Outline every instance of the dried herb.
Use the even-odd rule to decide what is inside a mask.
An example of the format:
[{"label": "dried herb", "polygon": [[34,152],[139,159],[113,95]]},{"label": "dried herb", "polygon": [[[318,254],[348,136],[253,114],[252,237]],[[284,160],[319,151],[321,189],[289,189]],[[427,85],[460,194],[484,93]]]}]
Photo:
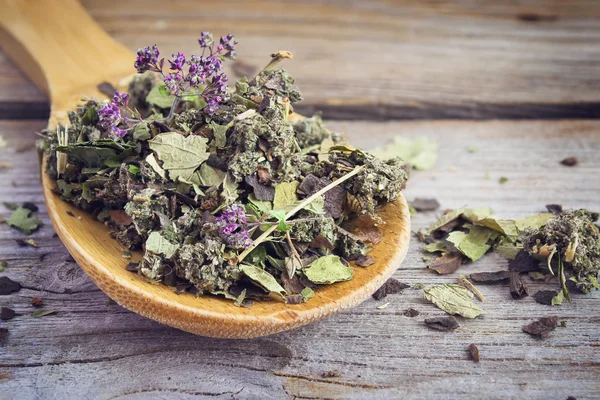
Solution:
[{"label": "dried herb", "polygon": [[9,278],[5,276],[1,277],[0,278],[0,295],[8,295],[15,292],[20,291],[21,287],[20,283],[13,281]]},{"label": "dried herb", "polygon": [[551,317],[545,317],[524,326],[522,331],[533,336],[541,338],[545,338],[549,336],[550,332],[556,328],[558,324],[558,319],[555,315]]},{"label": "dried herb", "polygon": [[484,312],[479,306],[478,306],[472,302],[473,294],[467,289],[459,285],[445,284],[430,287],[424,290],[424,296],[425,300],[430,301],[438,307],[449,314],[453,315],[457,314],[467,318],[475,318]]},{"label": "dried herb", "polygon": [[543,290],[536,292],[533,297],[534,297],[535,301],[541,304],[548,305],[553,305],[553,300],[558,294],[558,292],[554,290]]},{"label": "dried herb", "polygon": [[19,207],[14,211],[6,221],[7,224],[20,230],[26,234],[30,234],[37,230],[41,226],[42,222],[36,217],[31,215],[32,211],[29,209],[23,207]]},{"label": "dried herb", "polygon": [[6,260],[2,260],[0,263],[0,272],[3,272],[8,265],[7,261]]},{"label": "dried herb", "polygon": [[560,215],[563,211],[563,206],[559,204],[547,204],[546,207],[548,211],[549,212],[553,215]]},{"label": "dried herb", "polygon": [[8,337],[8,332],[9,332],[7,328],[0,328],[0,342],[5,342],[7,337]]},{"label": "dried herb", "polygon": [[329,284],[342,281],[346,281],[352,279],[353,271],[351,267],[348,267],[342,263],[340,257],[333,255],[329,255],[320,258],[311,263],[308,267],[303,270],[304,275],[312,282],[318,284]]},{"label": "dried herb", "polygon": [[434,167],[438,156],[438,146],[435,141],[427,138],[410,139],[405,137],[397,136],[392,143],[378,149],[371,151],[374,155],[384,160],[396,157],[400,157],[415,169],[422,170],[430,169]]},{"label": "dried herb", "polygon": [[39,307],[42,306],[43,302],[41,298],[36,297],[31,299],[31,305],[35,307]]},{"label": "dried herb", "polygon": [[521,250],[517,255],[514,260],[509,260],[509,270],[514,270],[520,273],[535,271],[539,270],[539,261],[530,256],[525,250]]},{"label": "dried herb", "polygon": [[498,181],[500,184],[504,184],[504,183],[508,182],[509,179],[506,177],[500,177]]},{"label": "dried herb", "polygon": [[432,198],[415,198],[410,204],[415,210],[420,212],[427,211],[433,211],[437,210],[440,206],[440,205],[436,199]]},{"label": "dried herb", "polygon": [[326,371],[322,373],[322,377],[325,378],[337,378],[342,376],[342,374],[337,370],[329,370],[331,371]]},{"label": "dried herb", "polygon": [[433,329],[444,331],[451,331],[456,329],[460,326],[456,318],[452,317],[437,317],[433,318],[429,318],[424,320],[425,324],[429,327]]},{"label": "dried herb", "polygon": [[410,287],[410,285],[401,282],[394,278],[390,278],[371,296],[376,300],[380,300],[386,297],[387,295],[400,293],[403,290]]},{"label": "dried herb", "polygon": [[420,313],[419,311],[412,308],[408,308],[403,314],[405,316],[411,318],[415,317],[419,315],[420,315]]},{"label": "dried herb", "polygon": [[355,261],[355,263],[357,266],[366,267],[373,265],[375,262],[375,260],[370,256],[360,255]]},{"label": "dried herb", "polygon": [[455,272],[459,268],[462,263],[464,259],[462,255],[458,253],[446,253],[440,257],[434,260],[428,267],[429,268],[436,271],[438,274],[442,275],[449,274]]},{"label": "dried herb", "polygon": [[519,300],[524,298],[528,296],[528,290],[527,286],[521,277],[519,273],[515,270],[511,270],[509,276],[509,285],[511,296],[515,299]]},{"label": "dried herb", "polygon": [[509,275],[510,275],[509,271],[499,271],[495,272],[489,272],[473,273],[468,276],[473,281],[477,283],[486,284],[491,284],[503,282],[509,279]]},{"label": "dried herb", "polygon": [[477,364],[480,360],[480,353],[478,348],[475,344],[471,344],[468,346],[468,350],[470,355],[474,362],[475,361]]},{"label": "dried herb", "polygon": [[578,158],[574,156],[570,156],[570,157],[565,158],[559,162],[563,165],[566,166],[570,166],[568,167],[576,166],[578,163]]},{"label": "dried herb", "polygon": [[16,314],[14,310],[6,307],[1,307],[0,310],[0,319],[4,321],[10,320],[10,319],[14,318]]},{"label": "dried herb", "polygon": [[49,309],[38,309],[40,310],[36,310],[31,313],[31,316],[37,318],[57,313],[57,310]]}]

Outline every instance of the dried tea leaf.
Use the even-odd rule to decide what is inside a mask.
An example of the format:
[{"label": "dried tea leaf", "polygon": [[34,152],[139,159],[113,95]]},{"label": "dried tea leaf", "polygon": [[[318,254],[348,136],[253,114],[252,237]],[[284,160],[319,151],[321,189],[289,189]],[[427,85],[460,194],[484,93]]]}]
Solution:
[{"label": "dried tea leaf", "polygon": [[360,255],[355,261],[356,266],[367,267],[372,265],[376,262],[375,261],[371,256],[365,255]]},{"label": "dried tea leaf", "polygon": [[423,137],[413,139],[397,136],[391,144],[370,151],[370,153],[381,159],[388,160],[396,157],[400,157],[414,168],[420,170],[426,170],[434,167],[438,156],[438,146],[436,141]]},{"label": "dried tea leaf", "polygon": [[243,264],[239,267],[241,272],[245,274],[249,279],[263,289],[268,292],[272,292],[277,293],[281,295],[285,295],[286,293],[285,289],[281,286],[271,274],[264,270],[260,268],[247,264]]},{"label": "dried tea leaf", "polygon": [[431,302],[444,311],[452,315],[458,314],[466,318],[474,318],[483,313],[483,310],[472,301],[474,295],[469,290],[462,286],[451,284],[433,286],[424,290],[424,297],[426,300]]},{"label": "dried tea leaf", "polygon": [[166,239],[158,232],[154,231],[149,235],[145,245],[146,250],[152,253],[165,255],[164,256],[168,259],[173,257],[176,253],[179,248],[179,244],[173,244]]},{"label": "dried tea leaf", "polygon": [[388,307],[390,303],[388,303],[390,302],[386,303],[377,307],[377,309],[384,309]]},{"label": "dried tea leaf", "polygon": [[3,272],[8,265],[7,261],[5,259],[0,262],[0,272]]},{"label": "dried tea leaf", "polygon": [[127,226],[131,225],[133,221],[132,220],[131,216],[126,213],[125,211],[121,210],[109,210],[110,219],[116,224],[120,226]]},{"label": "dried tea leaf", "polygon": [[226,133],[228,129],[228,126],[224,126],[216,124],[215,122],[211,121],[210,126],[213,131],[213,143],[216,148],[222,148],[226,146],[227,137]]},{"label": "dried tea leaf", "polygon": [[561,289],[551,300],[551,305],[561,305],[564,301],[566,297],[565,298],[564,292],[565,294],[564,290]]},{"label": "dried tea leaf", "polygon": [[159,85],[155,85],[150,91],[146,97],[146,102],[159,108],[166,109],[171,108],[175,98],[173,95],[169,95],[160,90],[162,86],[164,90],[164,85]]},{"label": "dried tea leaf", "polygon": [[307,301],[311,298],[314,297],[315,293],[312,288],[308,287],[305,287],[301,292],[300,294],[304,297],[305,301]]},{"label": "dried tea leaf", "polygon": [[426,251],[431,253],[440,252],[450,252],[452,249],[451,245],[450,245],[446,242],[442,240],[441,240],[430,243],[422,248]]},{"label": "dried tea leaf", "polygon": [[544,213],[536,215],[520,219],[515,221],[516,226],[520,232],[527,228],[537,229],[546,224],[549,219],[553,217],[553,213]]},{"label": "dried tea leaf", "polygon": [[473,145],[469,145],[467,148],[467,149],[469,153],[473,153],[477,152],[478,148],[477,146]]},{"label": "dried tea leaf", "polygon": [[509,260],[509,270],[515,270],[521,273],[528,272],[537,271],[539,268],[539,261],[530,256],[528,252],[522,249],[513,260]]},{"label": "dried tea leaf", "polygon": [[493,214],[493,210],[487,206],[482,208],[470,209],[465,209],[462,214],[463,218],[464,218],[471,222],[475,223],[488,217]]},{"label": "dried tea leaf", "polygon": [[209,154],[206,150],[207,139],[196,135],[190,135],[186,137],[181,134],[173,132],[159,134],[148,142],[149,146],[163,163],[162,168],[168,171],[170,179],[176,182],[182,182],[191,183],[191,178],[195,171],[202,163],[208,159]]},{"label": "dried tea leaf", "polygon": [[437,210],[440,206],[440,205],[436,199],[432,198],[415,198],[410,204],[415,210],[420,212],[427,211],[432,211]]},{"label": "dried tea leaf", "polygon": [[558,324],[558,319],[555,315],[551,317],[545,317],[531,323],[523,327],[523,332],[527,333],[540,338],[544,338],[548,337],[550,332],[556,328]]},{"label": "dried tea leaf", "polygon": [[37,243],[34,239],[15,239],[15,242],[21,247],[30,246],[36,248],[38,248],[39,247]]},{"label": "dried tea leaf", "polygon": [[0,310],[0,320],[6,321],[11,319],[15,317],[16,313],[14,310],[6,307],[1,307]]},{"label": "dried tea leaf", "polygon": [[564,158],[564,159],[560,161],[560,164],[571,167],[572,166],[574,166],[578,164],[578,158],[574,156],[569,156],[571,157]]},{"label": "dried tea leaf", "polygon": [[478,347],[474,344],[470,344],[468,348],[470,354],[472,359],[477,363],[480,361],[480,353]]},{"label": "dried tea leaf", "polygon": [[31,299],[31,305],[35,307],[39,307],[41,306],[43,302],[41,298],[36,297]]},{"label": "dried tea leaf", "polygon": [[505,243],[502,239],[499,243],[494,246],[494,250],[499,254],[505,258],[510,259],[515,259],[517,255],[523,248],[522,244],[512,243]]},{"label": "dried tea leaf", "polygon": [[562,291],[558,292],[554,290],[543,290],[536,292],[533,296],[536,302],[541,304],[548,305],[554,305],[553,302],[554,299],[557,295],[562,294]]},{"label": "dried tea leaf", "polygon": [[31,313],[31,316],[36,318],[57,313],[57,310],[49,309],[39,309],[41,310],[36,310]]},{"label": "dried tea leaf", "polygon": [[474,225],[469,227],[469,233],[466,233],[459,231],[452,232],[448,235],[447,240],[455,245],[458,250],[473,261],[475,261],[482,257],[491,247],[488,243],[489,240],[494,238],[496,234],[493,230],[485,227],[477,226]]},{"label": "dried tea leaf", "polygon": [[310,264],[309,267],[304,269],[303,271],[306,277],[312,282],[318,284],[330,284],[342,281],[346,281],[352,279],[353,275],[353,269],[344,265],[339,257],[334,255],[328,255],[319,258]]},{"label": "dried tea leaf", "polygon": [[201,186],[212,187],[217,187],[221,185],[225,179],[226,173],[205,163],[203,163],[198,171],[197,170],[192,178],[192,183],[195,183]]},{"label": "dried tea leaf", "polygon": [[261,202],[268,202],[270,208],[272,209],[271,203],[274,199],[276,189],[272,186],[260,183],[258,178],[256,174],[244,177],[244,181],[253,188],[253,198]]},{"label": "dried tea leaf", "polygon": [[133,139],[136,141],[145,141],[151,138],[152,136],[147,122],[142,122],[134,126],[132,136],[133,134]]},{"label": "dried tea leaf", "polygon": [[546,276],[543,274],[537,271],[533,271],[528,273],[528,275],[535,281],[542,281],[546,279]]},{"label": "dried tea leaf", "polygon": [[20,230],[26,234],[30,234],[36,230],[41,226],[42,222],[36,217],[31,215],[31,210],[22,207],[18,207],[5,222],[9,225]]},{"label": "dried tea leaf", "polygon": [[429,318],[424,320],[425,324],[429,327],[437,330],[446,331],[451,331],[456,329],[460,326],[458,322],[455,317],[437,317],[433,318]]},{"label": "dried tea leaf", "polygon": [[309,246],[313,248],[325,248],[331,251],[334,250],[335,247],[327,237],[322,234],[318,234],[309,244]]},{"label": "dried tea leaf", "polygon": [[501,184],[505,184],[509,179],[506,177],[500,177],[498,181]]},{"label": "dried tea leaf", "polygon": [[418,310],[412,308],[408,308],[403,314],[405,316],[411,318],[415,317],[421,314],[420,313]]},{"label": "dried tea leaf", "polygon": [[362,214],[348,222],[346,226],[352,233],[356,239],[374,244],[378,244],[381,240],[383,236],[383,232],[379,228],[379,221],[368,214]]},{"label": "dried tea leaf", "polygon": [[499,271],[495,272],[489,272],[473,273],[468,276],[473,281],[477,283],[486,284],[490,284],[502,282],[509,279],[509,271]]},{"label": "dried tea leaf", "polygon": [[275,190],[273,202],[273,208],[277,210],[283,209],[290,205],[295,204],[298,200],[296,193],[300,182],[294,181],[292,182],[282,182],[275,186]]},{"label": "dried tea leaf", "polygon": [[430,269],[435,270],[438,274],[443,275],[449,274],[455,272],[459,268],[462,263],[464,259],[462,254],[456,253],[447,253],[434,260],[428,267]]},{"label": "dried tea leaf", "polygon": [[509,285],[510,293],[513,299],[520,300],[528,296],[528,287],[522,279],[519,273],[515,270],[511,270],[509,276]]},{"label": "dried tea leaf", "polygon": [[162,179],[166,179],[166,173],[164,169],[159,165],[156,159],[153,154],[149,154],[146,158],[145,160],[151,167]]},{"label": "dried tea leaf", "polygon": [[559,215],[561,214],[563,210],[563,206],[559,204],[550,204],[546,205],[546,207],[549,212],[554,215]]},{"label": "dried tea leaf", "polygon": [[431,226],[426,230],[426,234],[430,234],[445,225],[455,220],[460,217],[462,213],[467,209],[463,207],[464,208],[459,208],[451,211],[445,214],[441,217]]},{"label": "dried tea leaf", "polygon": [[473,223],[487,227],[506,236],[510,242],[515,242],[518,236],[519,231],[514,220],[501,219],[491,216],[485,218]]},{"label": "dried tea leaf", "polygon": [[380,300],[384,298],[390,294],[396,294],[402,291],[402,290],[410,287],[410,285],[401,282],[394,278],[390,278],[371,296],[376,300]]}]

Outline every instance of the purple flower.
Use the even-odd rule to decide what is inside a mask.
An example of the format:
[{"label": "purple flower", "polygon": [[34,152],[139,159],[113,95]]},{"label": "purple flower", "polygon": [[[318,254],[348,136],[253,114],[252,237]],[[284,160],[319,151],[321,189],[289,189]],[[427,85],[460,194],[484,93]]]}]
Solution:
[{"label": "purple flower", "polygon": [[119,128],[118,126],[113,126],[110,131],[112,136],[116,139],[124,137],[127,133],[127,130]]},{"label": "purple flower", "polygon": [[216,224],[221,235],[228,245],[234,248],[245,248],[249,246],[253,243],[252,239],[249,237],[246,225],[247,221],[244,208],[236,204],[227,207],[222,211],[220,216],[216,217]]},{"label": "purple flower", "polygon": [[176,54],[172,54],[172,60],[169,60],[170,68],[172,70],[177,70],[182,71],[183,67],[186,62],[186,59],[184,53],[179,52]]},{"label": "purple flower", "polygon": [[180,84],[184,81],[183,75],[180,71],[176,73],[172,73],[165,76],[164,81],[167,91],[173,95],[178,96],[183,90]]},{"label": "purple flower", "polygon": [[198,40],[199,44],[202,48],[206,48],[212,46],[213,42],[213,37],[212,33],[208,32],[202,32],[201,34],[201,38]]},{"label": "purple flower", "polygon": [[129,95],[126,93],[115,92],[112,99],[112,103],[120,107],[125,107],[127,104],[129,100]]},{"label": "purple flower", "polygon": [[102,106],[98,112],[99,120],[99,125],[106,131],[110,131],[112,127],[116,126],[120,122],[121,118],[120,109],[113,103],[107,103]]},{"label": "purple flower", "polygon": [[235,48],[238,42],[234,39],[233,35],[229,34],[226,36],[224,36],[220,38],[220,43],[218,47],[217,48],[219,53],[223,50],[224,50],[228,51],[223,55],[228,58],[235,59],[236,55]]},{"label": "purple flower", "polygon": [[136,61],[134,62],[134,66],[138,73],[142,73],[146,71],[151,70],[157,72],[161,72],[157,65],[160,53],[156,45],[151,47],[147,47],[138,50],[137,55]]}]

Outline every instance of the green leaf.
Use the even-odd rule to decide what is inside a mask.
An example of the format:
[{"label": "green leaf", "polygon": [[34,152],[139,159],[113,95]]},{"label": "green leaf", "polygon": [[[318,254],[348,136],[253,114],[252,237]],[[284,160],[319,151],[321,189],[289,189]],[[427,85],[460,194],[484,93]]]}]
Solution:
[{"label": "green leaf", "polygon": [[168,96],[169,94],[166,88],[166,85],[164,84],[162,84],[157,86],[159,93],[163,96]]},{"label": "green leaf", "polygon": [[514,220],[503,219],[499,219],[495,217],[491,216],[473,223],[487,227],[495,231],[505,235],[510,242],[516,242],[518,235],[518,230]]},{"label": "green leaf", "polygon": [[523,246],[512,243],[506,243],[500,242],[502,243],[497,244],[494,248],[495,251],[505,258],[510,259],[515,259],[515,258],[519,251],[523,249]]},{"label": "green leaf", "polygon": [[158,232],[154,231],[149,235],[145,245],[147,251],[152,253],[164,255],[168,259],[173,257],[179,248],[179,244],[172,244],[166,239]]},{"label": "green leaf", "polygon": [[81,119],[81,124],[86,125],[95,125],[99,120],[98,113],[95,107],[89,107],[84,115]]},{"label": "green leaf", "polygon": [[224,126],[216,124],[216,123],[211,121],[210,126],[213,131],[213,142],[216,148],[222,148],[226,146],[227,137],[226,133],[228,129],[228,126]]},{"label": "green leaf", "polygon": [[493,214],[493,210],[487,206],[482,208],[470,209],[465,209],[462,216],[469,221],[474,223],[481,220],[485,219]]},{"label": "green leaf", "polygon": [[129,173],[135,176],[139,175],[140,171],[140,169],[139,167],[135,165],[130,164],[126,166],[128,167],[127,168]]},{"label": "green leaf", "polygon": [[259,265],[263,264],[266,260],[267,258],[267,254],[266,249],[264,245],[259,245],[251,251],[248,255],[245,260],[246,260],[253,265]]},{"label": "green leaf", "polygon": [[197,168],[210,156],[206,149],[206,145],[207,139],[196,135],[190,135],[186,137],[178,133],[171,132],[158,135],[148,142],[149,146],[163,163],[162,168],[168,171],[170,179],[176,182],[179,181],[191,183],[190,179]]},{"label": "green leaf", "polygon": [[498,234],[489,228],[472,225],[468,225],[469,233],[458,231],[452,232],[448,235],[447,240],[455,245],[456,248],[463,254],[468,257],[473,261],[475,261],[482,257],[491,247],[487,242],[491,239],[496,237]]},{"label": "green leaf", "polygon": [[274,292],[282,295],[287,294],[285,290],[276,280],[271,274],[261,268],[246,264],[241,264],[239,268],[242,273],[243,273],[251,280],[260,287],[269,292]]},{"label": "green leaf", "polygon": [[136,141],[144,141],[149,139],[152,137],[147,122],[142,122],[134,126],[133,133],[133,139]]},{"label": "green leaf", "polygon": [[435,141],[424,137],[413,139],[397,136],[392,143],[372,151],[370,153],[382,159],[387,160],[397,157],[402,158],[406,163],[419,170],[426,170],[434,167],[438,156],[438,146]]},{"label": "green leaf", "polygon": [[463,286],[451,284],[433,286],[424,290],[424,298],[436,305],[436,306],[449,314],[454,315],[458,314],[466,318],[475,318],[484,312],[480,307],[473,303],[473,294]]},{"label": "green leaf", "polygon": [[463,207],[453,210],[439,218],[432,226],[427,229],[426,234],[430,234],[434,231],[440,228],[450,222],[460,217],[462,213],[467,209]]},{"label": "green leaf", "polygon": [[440,252],[448,252],[451,250],[451,246],[443,240],[439,240],[424,246],[424,250],[431,253]]},{"label": "green leaf", "polygon": [[195,183],[201,186],[212,187],[218,186],[222,184],[225,178],[226,173],[207,164],[203,163],[200,168],[192,177],[192,183]]},{"label": "green leaf", "polygon": [[60,152],[66,153],[72,162],[77,162],[91,168],[99,168],[103,166],[106,160],[111,159],[118,160],[130,155],[135,147],[134,143],[117,142],[110,139],[101,139],[93,142],[86,142],[78,143],[66,146],[57,146],[56,150]]},{"label": "green leaf", "polygon": [[305,276],[312,282],[318,284],[330,284],[338,282],[351,280],[353,276],[353,269],[344,265],[339,257],[334,255],[327,255],[312,262],[307,268],[303,269]]},{"label": "green leaf", "polygon": [[254,205],[257,209],[263,213],[269,213],[272,209],[272,203],[269,201],[263,201],[257,200],[253,193],[251,193],[248,197],[249,202]]},{"label": "green leaf", "polygon": [[564,290],[560,290],[552,299],[551,302],[552,305],[560,305],[564,302],[565,298],[563,291]]},{"label": "green leaf", "polygon": [[231,178],[230,174],[226,174],[225,178],[223,182],[223,189],[221,193],[221,198],[223,199],[223,203],[220,208],[231,204],[237,200],[238,196],[237,187],[238,189],[238,183]]},{"label": "green leaf", "polygon": [[314,297],[315,293],[310,287],[305,287],[301,292],[300,294],[304,297],[306,303],[310,298]]},{"label": "green leaf", "polygon": [[146,97],[146,102],[159,108],[165,109],[169,109],[172,105],[175,98],[175,96],[168,94],[164,85],[160,85],[152,88]]},{"label": "green leaf", "polygon": [[519,231],[522,231],[527,228],[534,229],[538,229],[547,223],[547,221],[553,217],[553,214],[549,213],[542,213],[536,215],[516,220],[515,223]]},{"label": "green leaf", "polygon": [[31,215],[31,210],[25,208],[19,207],[14,211],[6,221],[8,225],[20,230],[26,234],[30,234],[36,230],[41,226],[42,222],[36,217]]},{"label": "green leaf", "polygon": [[162,179],[166,179],[166,173],[164,169],[158,164],[158,162],[152,153],[147,156],[145,160],[151,167]]},{"label": "green leaf", "polygon": [[283,209],[288,206],[295,204],[298,200],[296,193],[299,183],[297,180],[292,182],[282,182],[275,186],[275,191],[273,203],[273,209]]}]

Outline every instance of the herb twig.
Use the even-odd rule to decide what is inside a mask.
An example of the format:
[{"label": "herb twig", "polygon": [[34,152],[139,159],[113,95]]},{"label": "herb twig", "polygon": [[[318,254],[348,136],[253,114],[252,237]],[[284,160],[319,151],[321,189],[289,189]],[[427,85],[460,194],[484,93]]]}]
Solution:
[{"label": "herb twig", "polygon": [[[320,196],[354,176],[363,170],[366,166],[360,166],[333,182],[323,188],[304,200],[291,210],[285,214],[283,221],[285,221],[294,215]],[[278,226],[278,224],[274,224],[258,238],[254,242],[254,243],[243,251],[238,258],[238,263],[242,261],[246,256],[260,244],[265,241]]]}]

